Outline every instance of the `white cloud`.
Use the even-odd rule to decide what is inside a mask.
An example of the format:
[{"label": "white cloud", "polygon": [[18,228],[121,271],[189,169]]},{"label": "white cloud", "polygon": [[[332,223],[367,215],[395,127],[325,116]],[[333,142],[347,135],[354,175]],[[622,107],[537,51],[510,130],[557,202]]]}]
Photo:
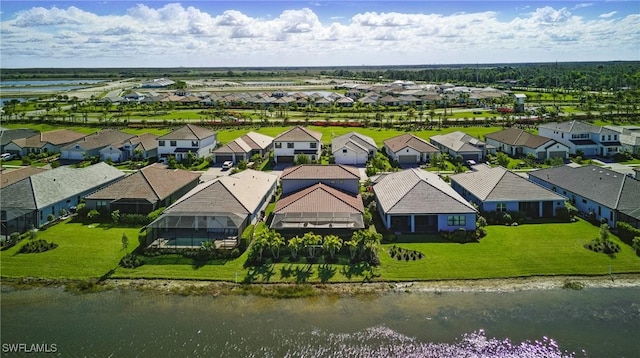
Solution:
[{"label": "white cloud", "polygon": [[579,9],[593,6],[593,3],[579,3],[572,7],[572,10],[576,10]]},{"label": "white cloud", "polygon": [[610,18],[617,14],[617,11],[612,11],[608,13],[606,13],[599,15],[599,18]]},{"label": "white cloud", "polygon": [[[450,15],[391,12],[362,12],[336,22],[323,23],[312,9],[307,8],[283,11],[272,16],[253,17],[236,10],[229,10],[216,14],[207,13],[193,6],[186,7],[176,3],[154,7],[152,3],[134,5],[123,15],[97,15],[72,6],[66,9],[36,7],[17,13],[12,19],[0,22],[0,56],[5,67],[43,66],[103,66],[107,64],[133,66],[187,66],[194,65],[219,66],[320,65],[489,62],[545,61],[574,60],[574,54],[587,57],[578,60],[601,59],[588,56],[610,56],[615,53],[616,58],[638,59],[637,30],[640,26],[640,15],[636,14],[614,19],[615,11],[590,20],[574,15],[567,8],[539,7],[510,20],[499,19],[496,12],[455,13]],[[571,9],[587,6],[578,4]]]}]

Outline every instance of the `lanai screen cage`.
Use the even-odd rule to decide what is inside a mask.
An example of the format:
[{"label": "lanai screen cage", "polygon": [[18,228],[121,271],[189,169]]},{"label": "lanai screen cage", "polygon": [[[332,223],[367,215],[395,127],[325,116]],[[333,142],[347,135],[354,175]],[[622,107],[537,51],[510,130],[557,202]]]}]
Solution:
[{"label": "lanai screen cage", "polygon": [[314,228],[329,229],[360,229],[364,228],[363,214],[359,213],[321,212],[307,212],[303,213],[297,212],[295,213],[279,213],[274,215],[271,228],[276,229],[310,229]]},{"label": "lanai screen cage", "polygon": [[218,213],[206,215],[199,215],[196,213],[166,213],[147,226],[148,235],[147,238],[151,247],[181,248],[198,247],[205,241],[216,241],[216,246],[230,246],[232,242],[237,244],[237,238],[246,225],[247,218],[246,214],[229,213]]}]

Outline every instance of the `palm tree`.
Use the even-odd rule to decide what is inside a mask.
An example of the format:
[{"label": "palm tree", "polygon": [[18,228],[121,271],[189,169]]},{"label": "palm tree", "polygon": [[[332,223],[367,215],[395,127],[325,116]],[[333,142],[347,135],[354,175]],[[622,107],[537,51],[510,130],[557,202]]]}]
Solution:
[{"label": "palm tree", "polygon": [[304,243],[303,239],[298,236],[296,236],[288,240],[288,245],[287,245],[291,253],[291,258],[292,256],[293,260],[297,260],[298,258],[298,253]]},{"label": "palm tree", "polygon": [[315,250],[316,246],[320,245],[322,241],[322,237],[323,236],[314,234],[311,232],[309,232],[304,234],[302,239],[308,250],[310,259],[311,258],[315,258]]},{"label": "palm tree", "polygon": [[280,252],[280,248],[285,245],[284,244],[284,240],[281,234],[275,231],[271,230],[268,231],[269,235],[269,240],[268,245],[274,259],[279,259]]},{"label": "palm tree", "polygon": [[335,235],[328,235],[324,237],[323,248],[329,252],[330,259],[333,260],[335,255],[336,251],[340,250],[343,244],[342,240],[337,236]]}]

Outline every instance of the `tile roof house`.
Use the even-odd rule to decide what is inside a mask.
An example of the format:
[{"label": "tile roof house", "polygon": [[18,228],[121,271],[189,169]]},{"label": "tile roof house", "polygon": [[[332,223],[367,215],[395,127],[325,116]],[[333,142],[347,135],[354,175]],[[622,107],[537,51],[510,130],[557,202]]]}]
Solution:
[{"label": "tile roof house", "polygon": [[626,152],[637,155],[640,155],[640,126],[634,125],[616,126],[610,125],[604,128],[609,129],[619,133],[622,147],[621,151]]},{"label": "tile roof house", "polygon": [[394,137],[384,141],[384,149],[387,155],[392,159],[398,161],[398,163],[411,164],[424,163],[428,162],[433,154],[439,153],[439,150],[433,145],[427,141],[407,132],[406,134]]},{"label": "tile roof house", "polygon": [[467,200],[478,205],[481,212],[522,212],[531,218],[546,218],[555,217],[557,208],[563,208],[567,198],[530,181],[525,178],[502,167],[493,167],[454,175],[450,176],[452,188]]},{"label": "tile roof house", "polygon": [[[61,159],[72,160],[83,160],[89,157],[100,156],[103,161],[108,157],[103,154],[101,157],[101,150],[107,147],[116,147],[125,141],[136,136],[118,130],[106,129],[84,137],[81,139],[66,145],[61,148]],[[123,158],[108,156],[115,162],[123,160]]]},{"label": "tile roof house", "polygon": [[9,129],[3,128],[0,131],[0,153],[5,153],[5,146],[15,139],[26,138],[36,135],[40,132],[32,129]]},{"label": "tile roof house", "polygon": [[90,209],[104,209],[110,212],[118,209],[120,213],[147,214],[161,207],[165,207],[172,203],[197,185],[199,180],[200,174],[178,169],[167,169],[164,165],[157,163],[141,169],[134,173],[86,197],[86,206]]},{"label": "tile roof house", "polygon": [[99,163],[83,168],[74,168],[66,166],[38,173],[0,189],[0,201],[2,224],[2,234],[8,234],[15,231],[22,232],[29,230],[32,226],[36,228],[48,223],[48,215],[59,216],[61,209],[68,211],[71,207],[76,206],[80,203],[81,199],[99,189],[123,177],[123,172],[105,163]]},{"label": "tile roof house", "polygon": [[0,172],[0,188],[2,188],[38,173],[48,170],[50,169],[39,167],[27,166],[25,167],[21,167],[17,169],[13,169],[7,170],[3,168]]},{"label": "tile roof house", "polygon": [[205,241],[214,241],[218,245],[234,247],[237,243],[237,238],[249,224],[255,223],[261,218],[277,187],[277,175],[248,169],[247,170],[200,184],[179,199],[165,210],[159,218],[147,226],[148,232],[148,242],[155,246],[166,247],[199,247]]},{"label": "tile roof house", "polygon": [[159,158],[166,158],[173,156],[179,161],[186,159],[189,152],[195,153],[197,157],[207,157],[212,155],[217,143],[217,133],[206,128],[190,124],[178,128],[169,133],[157,138],[158,144],[158,154]]},{"label": "tile roof house", "polygon": [[280,177],[283,196],[317,184],[321,183],[343,191],[355,194],[359,193],[360,173],[358,169],[347,165],[328,165],[306,164],[285,168]]},{"label": "tile roof house", "polygon": [[611,156],[621,151],[622,145],[620,142],[619,133],[613,130],[575,120],[564,122],[552,122],[538,125],[538,135],[553,139],[565,145],[569,148],[571,154],[576,154],[578,150],[583,152],[585,156]]},{"label": "tile roof house", "polygon": [[311,186],[282,197],[278,201],[273,212],[274,215],[270,227],[289,236],[311,231],[317,234],[332,234],[342,236],[350,236],[353,230],[365,228],[363,219],[364,207],[360,194],[347,192],[336,189],[322,183],[318,183]]},{"label": "tile roof house", "polygon": [[498,150],[513,156],[526,156],[530,154],[539,160],[543,160],[553,158],[568,158],[569,151],[569,147],[553,139],[530,133],[520,129],[511,127],[503,130],[491,133],[485,135],[485,139],[488,144],[495,146]]},{"label": "tile roof house", "polygon": [[528,172],[530,180],[560,194],[567,197],[580,212],[587,213],[593,212],[597,220],[606,219],[612,228],[619,221],[624,221],[640,229],[640,181],[633,178],[608,169],[592,165],[578,167],[562,166],[532,171]]},{"label": "tile roof house", "polygon": [[63,129],[53,131],[43,132],[30,137],[15,139],[12,141],[5,147],[8,152],[20,154],[21,156],[25,156],[31,153],[39,153],[43,152],[52,153],[59,153],[62,147],[65,145],[85,137],[85,134],[79,133],[71,130]]},{"label": "tile roof house", "polygon": [[364,165],[367,161],[375,156],[378,150],[377,145],[372,138],[356,132],[351,132],[334,138],[331,145],[332,151],[336,164],[359,165]]},{"label": "tile roof house", "polygon": [[319,160],[321,153],[321,143],[322,133],[310,130],[301,126],[296,126],[278,135],[274,140],[274,161],[277,163],[293,163],[298,155],[304,154],[309,156],[310,160]]},{"label": "tile roof house", "polygon": [[430,137],[430,142],[436,146],[442,153],[446,153],[455,158],[459,156],[464,160],[471,160],[479,162],[486,158],[488,153],[495,154],[495,147],[488,145],[484,142],[463,132],[456,131],[451,133],[440,135]]},{"label": "tile roof house", "polygon": [[249,162],[252,156],[257,154],[261,156],[266,156],[273,146],[273,142],[274,138],[266,135],[255,132],[249,132],[244,135],[218,148],[213,151],[214,163],[222,163],[225,161],[231,161],[235,163],[242,160]]},{"label": "tile roof house", "polygon": [[451,231],[461,228],[468,230],[475,230],[477,210],[437,175],[426,171],[415,168],[379,176],[374,182],[373,189],[376,196],[377,208],[385,228],[398,232],[410,233],[423,232]]},{"label": "tile roof house", "polygon": [[157,140],[158,136],[154,134],[148,133],[144,133],[123,142],[122,149],[125,154],[125,160],[132,158],[138,158],[138,156],[143,159],[156,158],[158,157],[158,144]]}]

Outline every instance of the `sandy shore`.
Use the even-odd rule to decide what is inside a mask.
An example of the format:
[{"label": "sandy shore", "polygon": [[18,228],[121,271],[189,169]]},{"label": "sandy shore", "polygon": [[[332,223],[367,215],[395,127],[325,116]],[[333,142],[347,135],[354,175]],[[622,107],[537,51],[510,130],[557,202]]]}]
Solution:
[{"label": "sandy shore", "polygon": [[[570,289],[609,288],[640,287],[640,274],[624,274],[626,275],[602,276],[543,276],[518,278],[468,280],[454,280],[407,282],[342,283],[300,285],[296,287],[304,287],[306,291],[305,295],[350,295],[401,292],[508,292],[530,290]],[[169,280],[126,279],[110,279],[104,283],[110,288],[117,289],[132,289],[144,291],[155,291],[160,293],[189,295],[190,294],[218,295],[233,294],[253,294],[269,296],[280,296],[279,291],[283,289],[292,289],[297,286],[293,284],[262,284],[240,285],[224,282]]]}]

